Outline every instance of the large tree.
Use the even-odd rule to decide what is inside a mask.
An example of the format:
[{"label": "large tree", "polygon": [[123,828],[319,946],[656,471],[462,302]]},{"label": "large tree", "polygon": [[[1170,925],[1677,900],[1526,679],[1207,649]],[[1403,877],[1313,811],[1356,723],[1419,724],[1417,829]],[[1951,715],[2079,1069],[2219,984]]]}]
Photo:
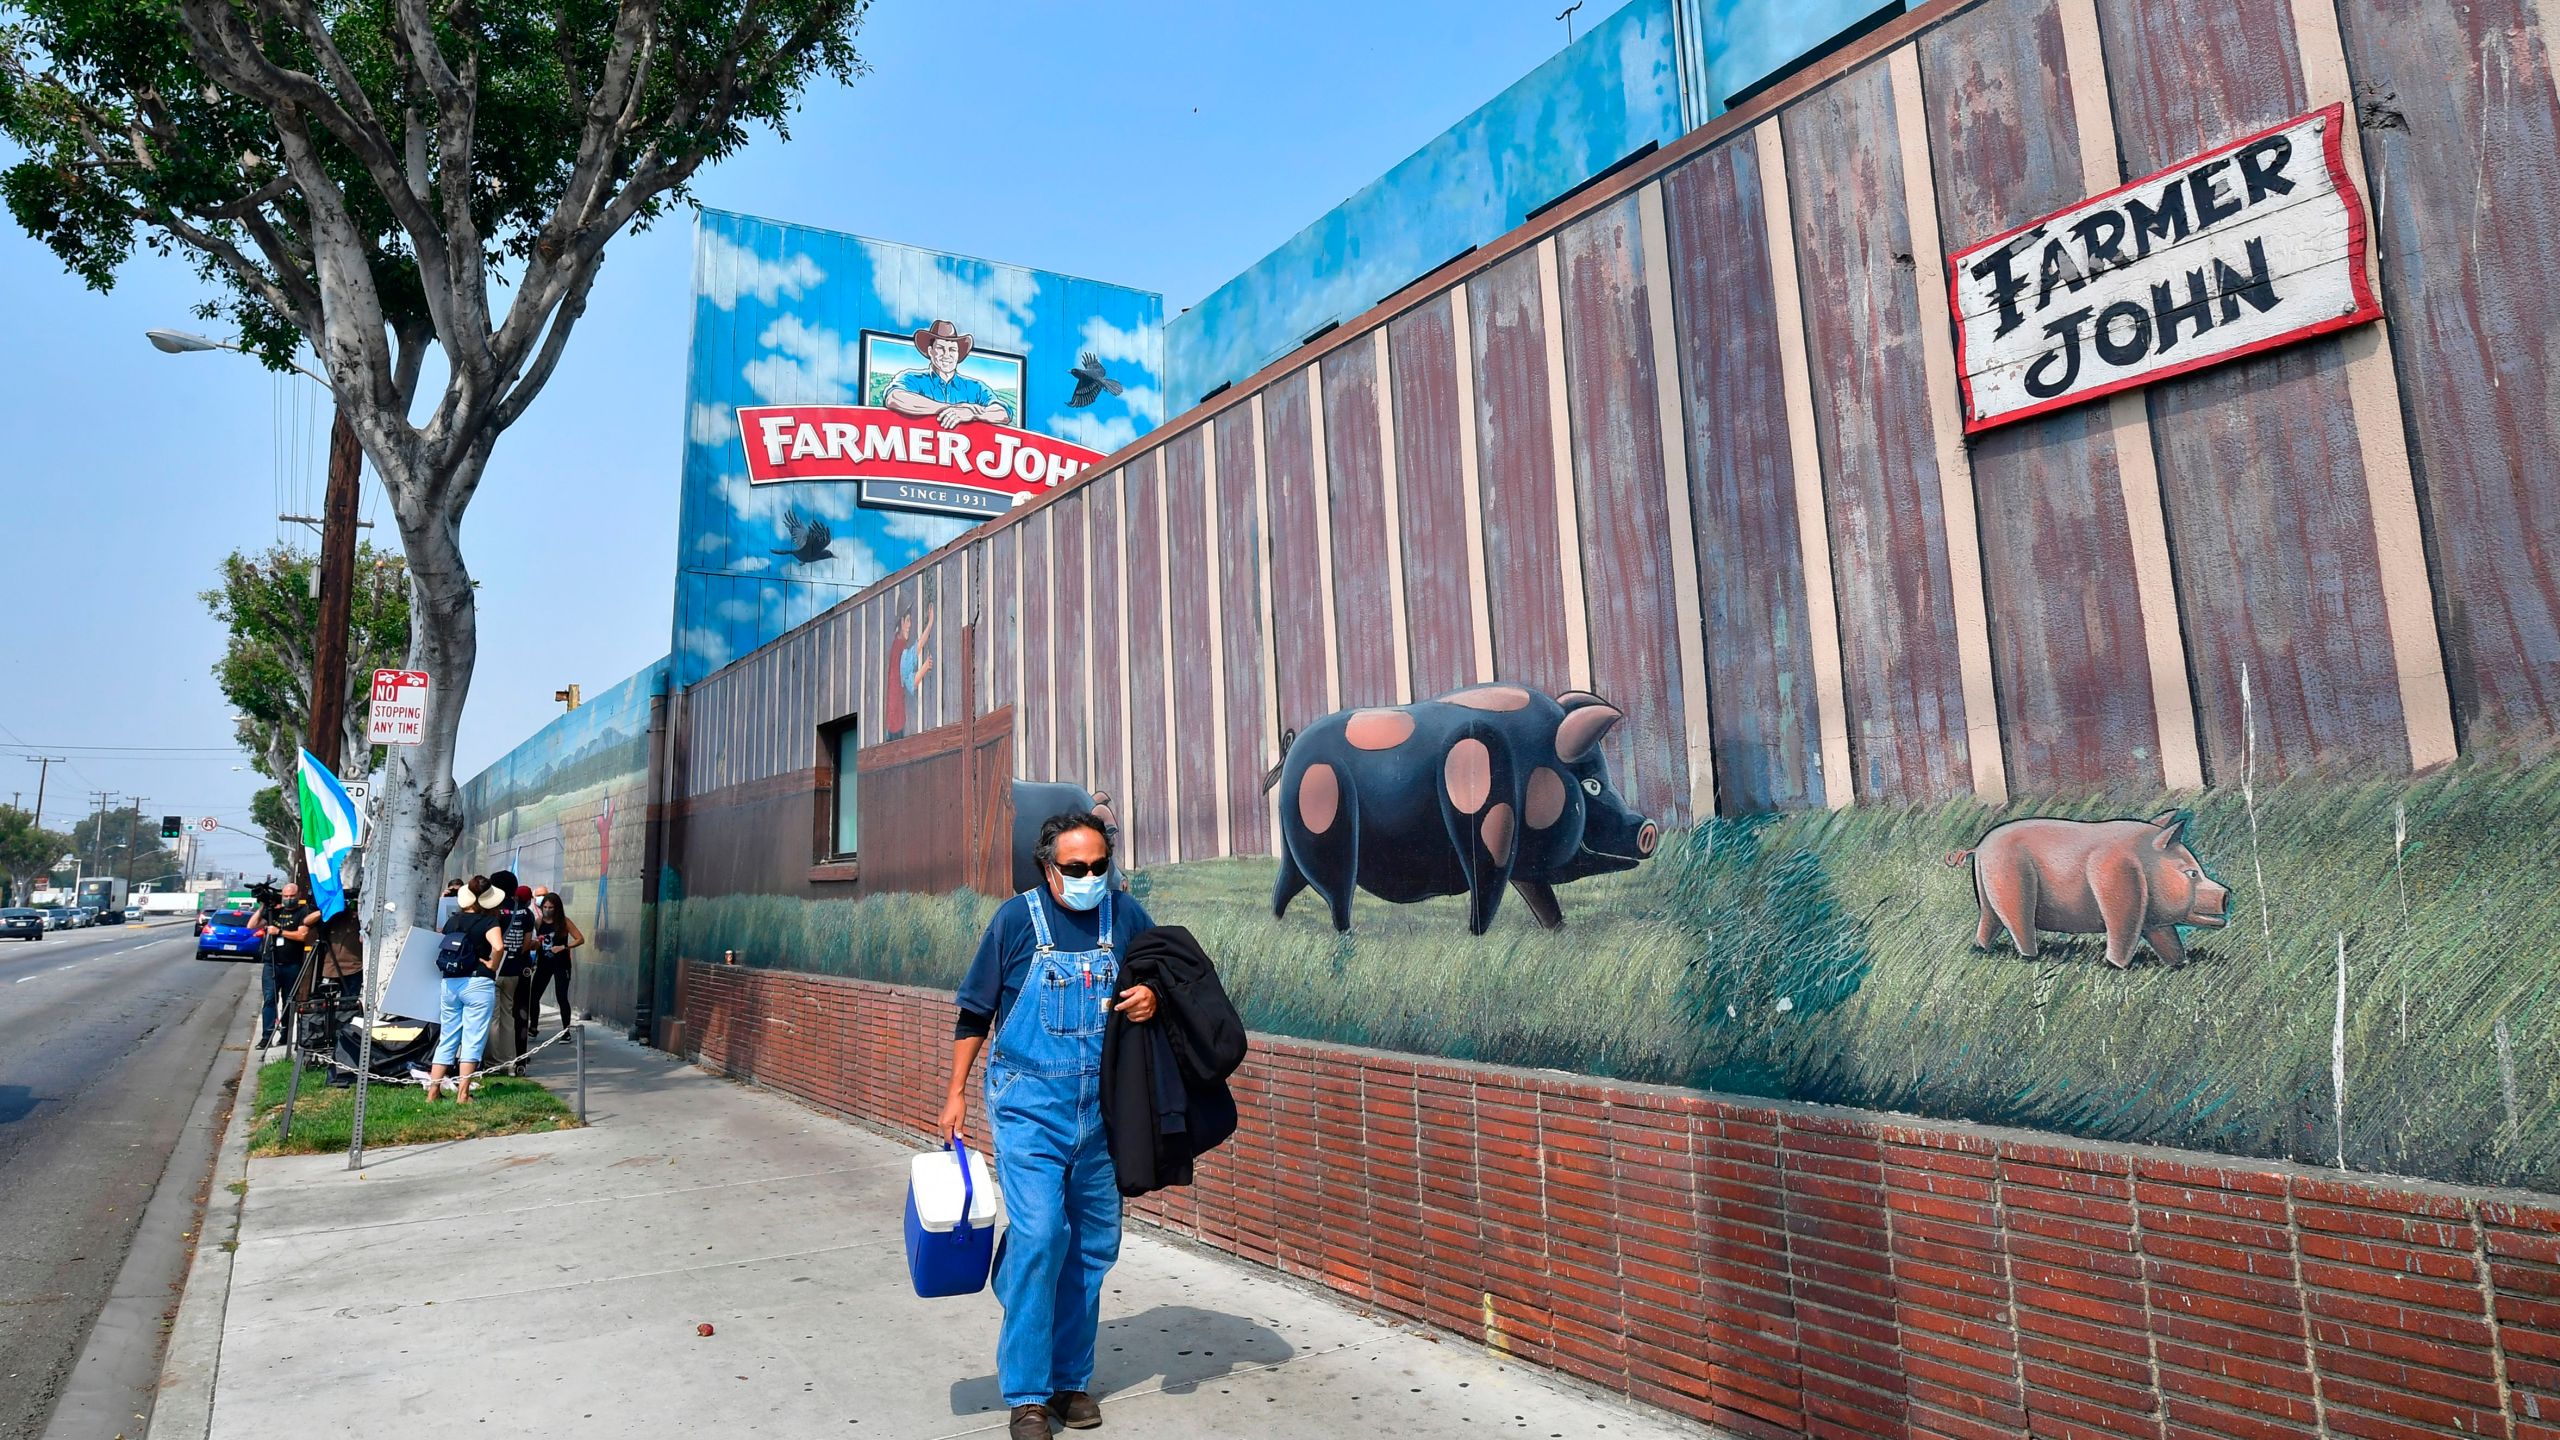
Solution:
[{"label": "large tree", "polygon": [[[220,287],[245,343],[278,364],[300,344],[319,355],[340,408],[381,476],[409,563],[414,593],[410,665],[435,677],[426,743],[397,750],[389,763],[390,897],[418,914],[462,825],[452,770],[457,723],[477,652],[472,586],[458,527],[498,438],[541,393],[585,309],[609,240],[680,202],[700,166],[740,148],[759,124],[780,134],[803,89],[822,76],[850,82],[862,68],[852,38],[868,0],[13,0],[0,33],[0,129],[28,152],[0,181],[13,215],[91,285],[105,289],[137,246],[189,255]],[[418,394],[427,349],[441,352],[442,392]]]}]

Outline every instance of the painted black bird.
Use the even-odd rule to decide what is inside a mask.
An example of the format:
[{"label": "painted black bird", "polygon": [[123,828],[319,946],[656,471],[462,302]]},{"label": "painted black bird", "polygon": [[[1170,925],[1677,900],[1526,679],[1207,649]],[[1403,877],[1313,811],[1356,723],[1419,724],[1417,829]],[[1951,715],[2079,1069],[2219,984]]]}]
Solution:
[{"label": "painted black bird", "polygon": [[772,554],[788,556],[795,561],[804,564],[827,558],[834,558],[830,545],[832,537],[831,529],[822,521],[803,518],[793,506],[787,509],[782,524],[787,537],[792,541],[792,548],[771,550]]},{"label": "painted black bird", "polygon": [[1123,393],[1122,383],[1108,377],[1102,362],[1094,352],[1084,352],[1081,357],[1081,364],[1071,369],[1070,374],[1077,382],[1075,389],[1067,403],[1070,408],[1082,408],[1091,405],[1101,392],[1106,390],[1115,397]]}]

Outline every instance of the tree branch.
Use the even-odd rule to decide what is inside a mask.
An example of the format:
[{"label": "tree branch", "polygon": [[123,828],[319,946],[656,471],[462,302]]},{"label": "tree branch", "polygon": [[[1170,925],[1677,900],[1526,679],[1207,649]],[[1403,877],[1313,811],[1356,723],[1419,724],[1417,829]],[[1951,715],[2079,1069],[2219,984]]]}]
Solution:
[{"label": "tree branch", "polygon": [[[432,298],[443,285],[451,264],[445,238],[425,204],[408,192],[399,153],[372,110],[361,84],[307,0],[260,0],[260,10],[295,28],[311,46],[355,110],[314,77],[271,61],[238,10],[226,0],[178,0],[178,12],[191,55],[206,73],[235,95],[265,105],[277,114],[281,135],[287,113],[308,113],[361,164],[409,240]],[[315,209],[320,202],[309,176],[295,176]],[[334,193],[335,183],[322,181]]]},{"label": "tree branch", "polygon": [[566,292],[547,329],[542,346],[529,370],[516,382],[498,406],[490,429],[495,433],[511,426],[544,388],[561,355],[571,331],[583,315],[595,279],[601,270],[602,252],[599,246],[575,273]]}]

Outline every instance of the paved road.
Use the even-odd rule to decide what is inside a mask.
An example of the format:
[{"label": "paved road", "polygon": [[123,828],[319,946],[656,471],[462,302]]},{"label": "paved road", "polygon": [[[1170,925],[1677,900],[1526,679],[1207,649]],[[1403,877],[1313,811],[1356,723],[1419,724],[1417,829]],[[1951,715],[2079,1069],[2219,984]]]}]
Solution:
[{"label": "paved road", "polygon": [[255,966],[195,960],[191,925],[167,924],[56,932],[37,942],[0,941],[0,1440],[30,1440],[40,1432],[111,1288],[139,1221],[220,1046],[253,1038],[223,1034],[244,987],[254,982]]}]

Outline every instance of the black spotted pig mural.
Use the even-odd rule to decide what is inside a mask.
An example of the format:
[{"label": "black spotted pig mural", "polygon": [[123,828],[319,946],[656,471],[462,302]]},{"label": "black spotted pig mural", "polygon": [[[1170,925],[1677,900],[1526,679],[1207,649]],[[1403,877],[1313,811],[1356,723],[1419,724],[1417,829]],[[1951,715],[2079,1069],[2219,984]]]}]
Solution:
[{"label": "black spotted pig mural", "polygon": [[1611,788],[1599,743],[1624,717],[1620,710],[1587,691],[1551,696],[1522,685],[1488,683],[1406,706],[1345,710],[1316,721],[1290,741],[1278,776],[1282,848],[1273,896],[1274,916],[1284,915],[1295,896],[1310,886],[1327,901],[1335,930],[1349,931],[1354,887],[1394,904],[1465,894],[1470,932],[1485,933],[1508,883],[1540,926],[1553,930],[1564,922],[1554,886],[1592,875],[1631,869],[1651,855],[1659,838],[1656,823],[1632,811]]}]

